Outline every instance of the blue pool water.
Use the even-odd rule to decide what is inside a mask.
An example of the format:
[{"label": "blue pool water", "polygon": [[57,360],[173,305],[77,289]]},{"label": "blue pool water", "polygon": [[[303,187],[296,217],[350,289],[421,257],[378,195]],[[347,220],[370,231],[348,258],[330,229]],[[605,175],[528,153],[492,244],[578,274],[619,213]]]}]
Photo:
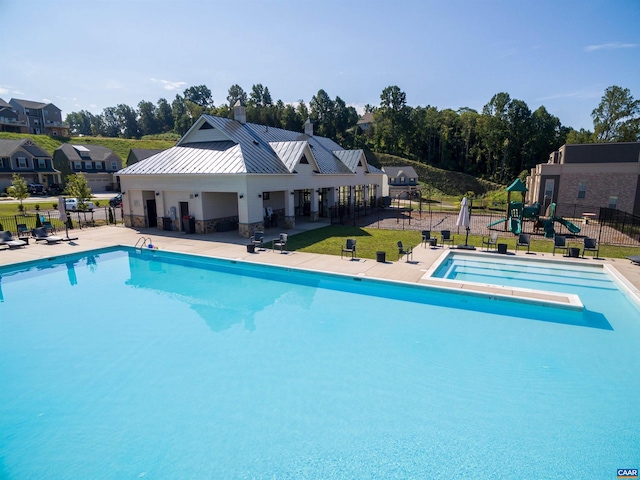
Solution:
[{"label": "blue pool water", "polygon": [[0,271],[0,478],[99,479],[146,478],[292,478],[615,478],[616,469],[640,466],[639,352],[640,314],[618,289],[593,288],[593,295],[606,297],[583,313],[376,281],[285,270],[167,253],[111,249]]}]

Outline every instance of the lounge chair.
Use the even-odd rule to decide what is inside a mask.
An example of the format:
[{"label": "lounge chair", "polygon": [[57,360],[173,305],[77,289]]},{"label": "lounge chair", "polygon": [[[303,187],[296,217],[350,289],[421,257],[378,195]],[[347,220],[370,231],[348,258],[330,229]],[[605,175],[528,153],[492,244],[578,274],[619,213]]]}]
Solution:
[{"label": "lounge chair", "polygon": [[558,250],[564,250],[564,252],[568,254],[568,247],[566,244],[566,237],[557,235],[554,238],[553,255],[555,255],[555,251]]},{"label": "lounge chair", "polygon": [[492,232],[489,237],[482,237],[482,246],[486,246],[486,251],[487,251],[491,248],[497,249],[498,236],[498,232]]},{"label": "lounge chair", "polygon": [[22,241],[24,240],[15,239],[12,235],[10,231],[0,231],[0,245],[4,245],[10,249],[19,248],[26,246],[28,242]]},{"label": "lounge chair", "polygon": [[50,221],[45,221],[43,222],[42,223],[42,227],[46,230],[48,234],[51,234],[56,233],[55,229]]},{"label": "lounge chair", "polygon": [[640,255],[635,255],[637,256],[631,256],[625,257],[630,260],[632,264],[635,264],[640,265]]},{"label": "lounge chair", "polygon": [[49,244],[53,244],[61,242],[64,238],[57,236],[53,235],[49,235],[44,227],[38,227],[32,230],[32,234],[36,242],[39,241],[45,241]]},{"label": "lounge chair", "polygon": [[263,248],[264,238],[264,232],[260,231],[256,231],[251,238],[251,242],[254,246],[256,248]]},{"label": "lounge chair", "polygon": [[441,245],[444,246],[445,244],[449,244],[452,248],[454,243],[454,238],[451,234],[450,230],[442,230],[441,233]]},{"label": "lounge chair", "polygon": [[410,256],[412,260],[412,248],[404,248],[402,241],[398,241],[397,243],[399,256],[398,260],[400,260],[404,254],[406,256],[406,260],[408,263]]},{"label": "lounge chair", "polygon": [[516,243],[516,247],[515,249],[517,253],[519,247],[527,247],[527,253],[530,253],[530,234],[526,234],[522,233],[524,234],[520,234]]},{"label": "lounge chair", "polygon": [[278,240],[274,240],[273,243],[273,250],[275,251],[277,247],[280,251],[281,254],[285,251],[286,243],[287,245],[288,234],[284,233],[281,233]]},{"label": "lounge chair", "polygon": [[346,252],[346,254],[351,253],[351,256],[353,260],[355,258],[356,246],[356,240],[354,239],[347,239],[346,241],[346,245],[342,247],[341,252],[341,258],[343,258],[343,256]]},{"label": "lounge chair", "polygon": [[597,239],[585,237],[584,240],[582,255],[583,259],[586,251],[594,252],[593,254],[594,258],[598,258],[599,254],[599,247],[596,240]]},{"label": "lounge chair", "polygon": [[18,236],[21,240],[23,238],[27,238],[31,235],[30,234],[28,227],[24,224],[17,224],[17,230]]}]

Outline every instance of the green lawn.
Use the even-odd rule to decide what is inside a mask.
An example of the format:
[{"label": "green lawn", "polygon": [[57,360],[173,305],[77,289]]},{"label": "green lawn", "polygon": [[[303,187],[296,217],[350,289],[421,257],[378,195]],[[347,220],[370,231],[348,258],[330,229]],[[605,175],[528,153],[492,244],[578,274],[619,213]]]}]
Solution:
[{"label": "green lawn", "polygon": [[[330,255],[340,255],[342,246],[346,244],[346,238],[353,238],[357,240],[357,257],[375,259],[377,251],[386,251],[388,261],[394,261],[398,259],[397,241],[402,241],[404,246],[421,246],[421,232],[411,230],[386,230],[371,228],[361,228],[349,226],[329,226],[306,232],[289,237],[287,246],[291,250]],[[628,256],[640,254],[640,248],[634,247],[623,247],[603,245],[600,250],[599,258],[624,258]],[[538,239],[531,237],[531,252],[551,253],[553,249],[553,241],[549,239]],[[499,243],[507,243],[509,251],[515,251],[516,237],[500,236]],[[469,235],[468,244],[480,248],[483,237],[478,235]],[[569,239],[567,243],[569,247],[582,247],[582,239],[573,240]],[[455,235],[456,243],[464,243],[464,235]]]}]

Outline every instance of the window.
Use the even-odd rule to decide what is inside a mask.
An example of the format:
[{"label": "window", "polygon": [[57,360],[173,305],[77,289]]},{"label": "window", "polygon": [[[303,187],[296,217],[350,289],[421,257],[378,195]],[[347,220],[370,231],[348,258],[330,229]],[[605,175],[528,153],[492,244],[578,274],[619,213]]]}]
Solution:
[{"label": "window", "polygon": [[4,168],[5,166],[5,160],[4,158],[0,158],[0,168]]},{"label": "window", "polygon": [[547,179],[545,182],[545,191],[544,193],[545,199],[550,201],[553,199],[554,187],[554,179]]},{"label": "window", "polygon": [[18,164],[18,168],[27,168],[27,159],[24,157],[18,157],[17,160]]},{"label": "window", "polygon": [[80,161],[74,161],[74,169],[77,170],[82,170],[82,162]]},{"label": "window", "polygon": [[302,155],[301,159],[300,160],[300,164],[309,164],[309,163],[305,155]]},{"label": "window", "polygon": [[38,161],[38,165],[40,169],[45,169],[46,167],[46,160],[44,159],[39,159]]},{"label": "window", "polygon": [[578,188],[578,194],[577,198],[579,199],[583,199],[586,198],[586,184],[584,183],[579,183]]},{"label": "window", "polygon": [[113,170],[117,170],[118,168],[117,161],[112,161],[111,164],[111,169]]},{"label": "window", "polygon": [[93,162],[89,161],[85,161],[87,162],[84,162],[85,166],[85,169],[89,170],[93,169]]},{"label": "window", "polygon": [[103,168],[103,163],[101,162],[95,162],[95,166],[96,170],[102,170]]},{"label": "window", "polygon": [[616,196],[610,196],[609,199],[608,204],[608,208],[613,209],[617,209],[618,199],[618,197]]}]

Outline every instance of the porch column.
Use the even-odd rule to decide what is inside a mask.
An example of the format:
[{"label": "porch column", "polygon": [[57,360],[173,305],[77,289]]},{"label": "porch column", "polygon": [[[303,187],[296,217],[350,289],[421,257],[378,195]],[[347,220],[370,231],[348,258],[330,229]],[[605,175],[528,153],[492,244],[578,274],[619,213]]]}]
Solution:
[{"label": "porch column", "polygon": [[285,191],[285,201],[284,199],[285,207],[285,219],[284,217],[285,228],[295,228],[295,193],[292,189],[291,191]]},{"label": "porch column", "polygon": [[317,222],[319,219],[319,196],[318,189],[311,189],[310,206],[310,222]]}]

